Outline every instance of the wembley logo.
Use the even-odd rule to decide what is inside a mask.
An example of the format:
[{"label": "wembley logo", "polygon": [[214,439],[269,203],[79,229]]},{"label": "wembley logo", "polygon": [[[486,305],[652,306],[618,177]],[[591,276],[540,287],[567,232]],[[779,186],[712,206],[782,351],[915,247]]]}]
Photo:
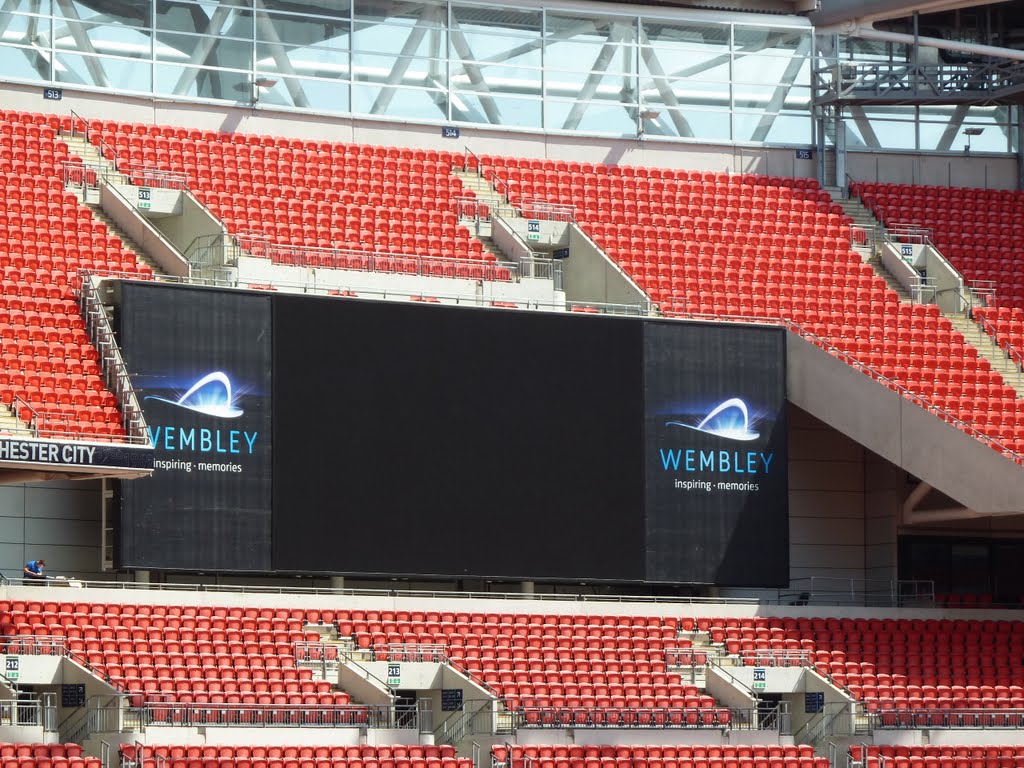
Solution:
[{"label": "wembley logo", "polygon": [[751,441],[756,439],[760,436],[759,432],[753,430],[747,405],[744,401],[738,398],[730,398],[717,405],[698,423],[694,424],[673,420],[666,422],[666,426],[677,426],[722,438],[735,441]]},{"label": "wembley logo", "polygon": [[223,372],[214,370],[199,379],[180,397],[176,400],[148,394],[144,399],[158,401],[196,413],[212,417],[230,419],[243,415],[244,411],[234,403],[235,394],[229,377]]}]

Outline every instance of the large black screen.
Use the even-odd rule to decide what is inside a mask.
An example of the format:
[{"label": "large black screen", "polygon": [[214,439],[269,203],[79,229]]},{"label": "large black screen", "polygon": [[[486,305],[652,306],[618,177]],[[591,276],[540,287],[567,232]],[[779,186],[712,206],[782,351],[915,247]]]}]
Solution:
[{"label": "large black screen", "polygon": [[710,584],[729,586],[779,586],[788,582],[787,440],[785,414],[785,331],[779,328],[473,308],[125,283],[120,315],[122,349],[146,415],[156,451],[153,478],[124,483],[117,543],[121,567],[203,571]]},{"label": "large black screen", "polygon": [[125,362],[145,415],[154,447],[154,474],[149,478],[123,483],[117,560],[120,567],[196,570],[259,571],[271,570],[271,364],[272,358],[270,298],[234,291],[171,287],[127,282],[123,287],[120,317],[120,341]]},{"label": "large black screen", "polygon": [[788,582],[788,471],[785,384],[785,331],[779,328],[683,323],[646,323],[644,336],[645,356],[647,539],[646,571],[648,580],[742,586],[785,586]]},{"label": "large black screen", "polygon": [[636,320],[278,296],[275,305],[275,415],[274,564],[283,571],[563,579],[643,580],[642,324]]}]

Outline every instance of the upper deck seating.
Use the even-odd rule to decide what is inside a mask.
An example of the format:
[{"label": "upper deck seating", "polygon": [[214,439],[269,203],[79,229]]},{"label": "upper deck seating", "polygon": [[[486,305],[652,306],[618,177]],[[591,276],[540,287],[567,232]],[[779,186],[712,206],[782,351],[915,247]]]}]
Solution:
[{"label": "upper deck seating", "polygon": [[512,199],[528,209],[538,199],[573,205],[580,225],[667,314],[691,314],[724,317],[785,319],[863,364],[865,373],[875,373],[1001,444],[993,447],[1024,452],[1024,403],[935,306],[900,303],[897,295],[851,247],[847,219],[814,180],[517,158],[483,157],[489,173],[509,184]]},{"label": "upper deck seating", "polygon": [[850,190],[887,226],[910,224],[930,230],[933,242],[940,251],[963,275],[968,282],[987,282],[997,289],[1000,305],[1024,309],[1024,268],[1018,256],[1024,245],[1024,193],[1018,191],[861,182],[853,182]]},{"label": "upper deck seating", "polygon": [[[262,254],[261,239],[273,245],[267,250],[274,261],[315,260],[310,266],[427,274],[439,276],[508,280],[509,274],[458,219],[458,200],[474,196],[451,171],[455,158],[449,152],[321,141],[306,141],[263,135],[203,131],[165,126],[105,121],[92,139],[113,149],[120,167],[140,166],[187,173],[189,187],[253,253]],[[344,253],[310,253],[308,248],[338,249]],[[438,259],[437,263],[418,264],[423,257]],[[466,262],[443,265],[441,259]]]},{"label": "upper deck seating", "polygon": [[74,195],[64,190],[62,163],[71,159],[66,144],[57,137],[61,119],[46,115],[0,110],[0,357],[0,398],[7,407],[20,397],[19,418],[28,423],[36,410],[40,434],[70,434],[82,438],[107,440],[125,435],[115,397],[106,389],[100,377],[99,358],[86,332],[76,295],[80,271],[112,271],[145,278],[152,274]]}]

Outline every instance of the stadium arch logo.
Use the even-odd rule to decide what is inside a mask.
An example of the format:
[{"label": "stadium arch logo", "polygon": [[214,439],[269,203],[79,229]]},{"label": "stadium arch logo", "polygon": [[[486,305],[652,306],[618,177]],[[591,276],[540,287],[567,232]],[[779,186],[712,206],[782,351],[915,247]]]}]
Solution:
[{"label": "stadium arch logo", "polygon": [[196,413],[216,418],[231,419],[242,416],[245,412],[235,404],[236,393],[227,374],[221,371],[213,371],[200,378],[177,400],[148,394],[144,399],[158,401]]},{"label": "stadium arch logo", "polygon": [[760,437],[760,433],[752,429],[753,424],[750,418],[748,407],[742,399],[733,397],[723,401],[716,406],[697,424],[692,424],[677,420],[666,421],[666,426],[677,426],[729,440],[746,442],[754,440]]}]

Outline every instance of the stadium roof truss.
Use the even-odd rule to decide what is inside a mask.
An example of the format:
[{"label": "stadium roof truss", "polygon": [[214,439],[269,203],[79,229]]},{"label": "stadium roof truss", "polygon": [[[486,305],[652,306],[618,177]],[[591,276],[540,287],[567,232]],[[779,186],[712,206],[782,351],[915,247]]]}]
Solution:
[{"label": "stadium roof truss", "polygon": [[[699,10],[645,9],[643,16],[606,4],[559,6],[525,2],[509,7],[455,0],[303,0],[179,0],[141,3],[119,0],[1,0],[0,9],[0,64],[7,77],[183,99],[223,100],[305,110],[562,131],[807,144],[811,141],[810,92],[813,49],[810,25],[803,17]],[[788,121],[786,130],[777,129],[780,116]]]}]

